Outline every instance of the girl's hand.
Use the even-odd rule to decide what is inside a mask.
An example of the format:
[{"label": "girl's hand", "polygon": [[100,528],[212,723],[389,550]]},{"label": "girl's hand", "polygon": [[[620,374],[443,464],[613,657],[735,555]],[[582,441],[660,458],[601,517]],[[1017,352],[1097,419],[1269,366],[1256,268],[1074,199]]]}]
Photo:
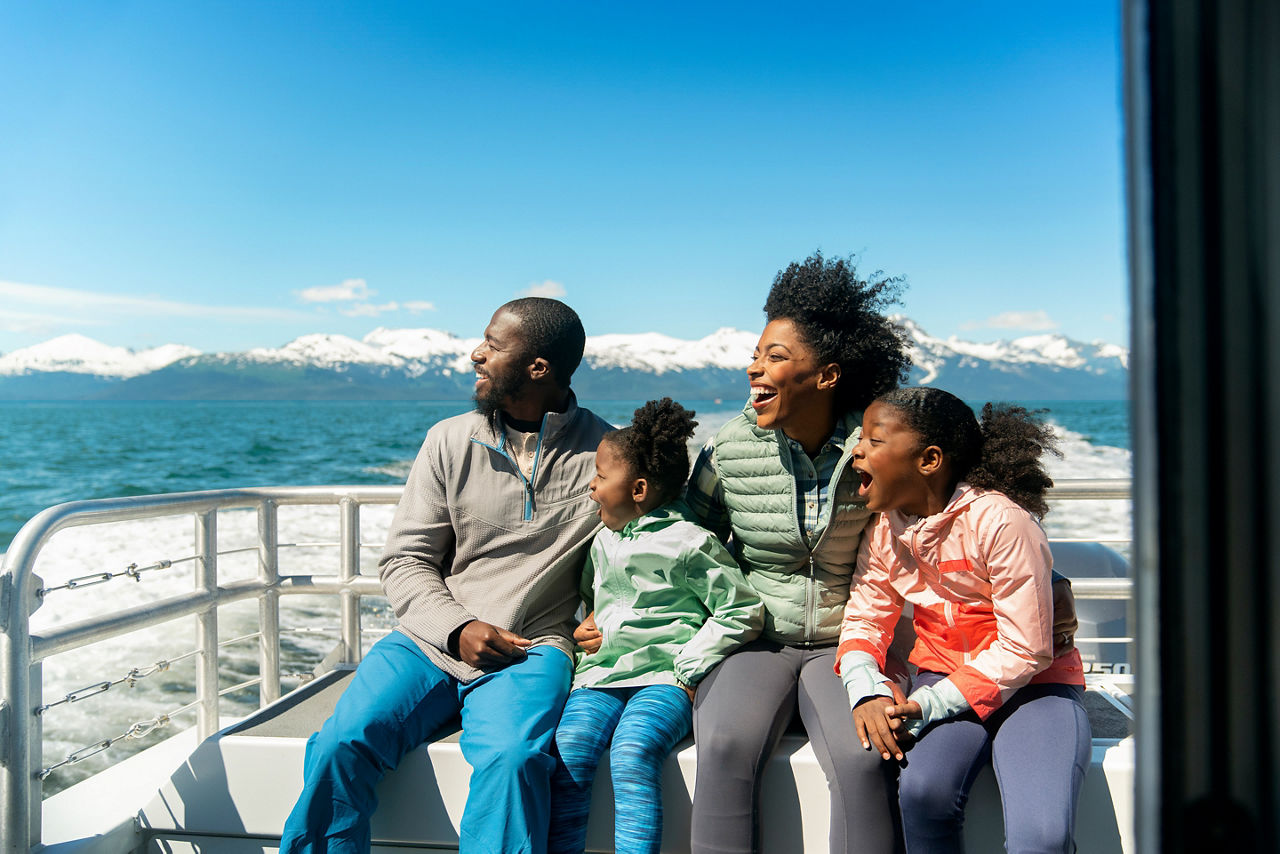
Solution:
[{"label": "girl's hand", "polygon": [[884,760],[894,759],[901,760],[905,757],[899,743],[894,724],[901,728],[902,724],[891,718],[889,714],[890,709],[898,708],[893,698],[883,697],[871,697],[862,702],[852,710],[856,731],[864,749],[877,749]]},{"label": "girl's hand", "polygon": [[573,639],[585,653],[590,654],[597,652],[602,644],[602,635],[596,624],[593,611],[580,623],[573,633]]},{"label": "girl's hand", "polygon": [[902,744],[908,742],[912,737],[908,730],[905,722],[909,719],[922,719],[922,708],[917,702],[905,700],[898,694],[897,702],[887,707],[885,713],[889,720],[889,725],[898,744]]},{"label": "girl's hand", "polygon": [[696,691],[696,687],[684,686],[683,685],[679,687],[681,687],[685,692],[688,696],[691,703],[692,703],[695,697]]},{"label": "girl's hand", "polygon": [[902,720],[911,719],[917,720],[922,718],[922,710],[920,705],[916,702],[907,700],[903,700],[891,706],[887,713],[890,717],[895,719],[899,724]]}]

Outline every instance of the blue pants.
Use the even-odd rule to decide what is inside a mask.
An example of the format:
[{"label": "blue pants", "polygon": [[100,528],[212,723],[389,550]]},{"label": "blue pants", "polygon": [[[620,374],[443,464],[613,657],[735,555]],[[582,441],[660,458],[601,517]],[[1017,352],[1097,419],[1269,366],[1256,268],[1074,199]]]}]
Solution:
[{"label": "blue pants", "polygon": [[570,686],[572,662],[560,649],[535,646],[524,660],[464,684],[443,672],[403,633],[393,632],[372,646],[330,717],[306,745],[303,792],[284,825],[280,854],[368,853],[371,843],[370,818],[377,806],[375,784],[405,756],[461,712],[461,751],[473,770],[459,835],[462,852],[541,854],[545,851],[549,805],[549,780],[554,764],[551,741]]},{"label": "blue pants", "polygon": [[663,763],[677,742],[691,731],[692,705],[685,691],[670,684],[628,688],[579,689],[571,693],[556,733],[557,763],[553,776],[549,851],[553,854],[580,854],[584,851],[593,778],[604,750],[610,747],[610,765],[615,798],[615,848],[618,854],[658,854],[662,835],[661,775]]},{"label": "blue pants", "polygon": [[[1000,791],[1005,824],[1007,852],[1074,852],[1074,827],[1077,802],[1091,751],[1091,729],[1083,707],[1083,690],[1077,686],[1047,683],[1026,685],[983,722],[971,711],[928,727],[907,754],[900,776],[899,795],[907,852],[961,852],[964,809],[968,794],[981,768],[991,760]],[[942,680],[942,674],[921,672],[912,688]]]}]

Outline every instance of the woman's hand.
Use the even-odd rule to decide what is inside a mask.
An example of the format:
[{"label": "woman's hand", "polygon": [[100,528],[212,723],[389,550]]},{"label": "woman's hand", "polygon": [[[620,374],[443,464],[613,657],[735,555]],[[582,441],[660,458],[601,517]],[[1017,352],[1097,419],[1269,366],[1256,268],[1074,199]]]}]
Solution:
[{"label": "woman's hand", "polygon": [[889,710],[897,708],[892,698],[876,696],[867,698],[852,710],[856,731],[864,749],[876,749],[885,760],[893,759],[902,760],[904,755],[894,728],[903,726],[900,722],[890,717]]},{"label": "woman's hand", "polygon": [[573,639],[585,653],[590,654],[597,652],[602,644],[602,635],[596,624],[593,611],[584,619],[574,631]]}]

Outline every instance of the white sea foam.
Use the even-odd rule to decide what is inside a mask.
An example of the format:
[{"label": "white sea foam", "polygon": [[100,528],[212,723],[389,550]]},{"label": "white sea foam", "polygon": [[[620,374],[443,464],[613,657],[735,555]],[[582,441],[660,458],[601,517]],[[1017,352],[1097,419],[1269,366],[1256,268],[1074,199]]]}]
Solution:
[{"label": "white sea foam", "polygon": [[390,477],[398,481],[402,482],[406,480],[412,465],[412,460],[403,460],[382,465],[366,467],[362,470],[368,474],[383,475]]},{"label": "white sea foam", "polygon": [[[1051,504],[1051,511],[1043,522],[1049,537],[1072,538],[1102,541],[1128,557],[1131,534],[1131,501],[1087,500],[1072,500]],[[1046,468],[1055,481],[1078,479],[1101,479],[1130,478],[1132,454],[1129,450],[1115,447],[1092,445],[1080,434],[1054,425],[1063,457],[1059,459],[1051,456],[1046,459]]]}]

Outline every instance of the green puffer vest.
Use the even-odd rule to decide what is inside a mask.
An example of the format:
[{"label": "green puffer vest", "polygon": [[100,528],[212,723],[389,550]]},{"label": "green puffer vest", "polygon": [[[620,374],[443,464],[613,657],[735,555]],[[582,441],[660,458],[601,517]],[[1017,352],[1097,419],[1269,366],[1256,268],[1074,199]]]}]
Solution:
[{"label": "green puffer vest", "polygon": [[820,644],[837,641],[862,533],[871,514],[857,494],[859,481],[847,466],[860,434],[860,414],[846,416],[849,437],[827,493],[827,499],[812,551],[805,543],[797,516],[796,484],[788,450],[780,444],[780,432],[756,427],[754,411],[749,409],[726,424],[715,437],[715,463],[729,514],[736,554],[742,570],[765,605],[764,637],[787,644]]}]

